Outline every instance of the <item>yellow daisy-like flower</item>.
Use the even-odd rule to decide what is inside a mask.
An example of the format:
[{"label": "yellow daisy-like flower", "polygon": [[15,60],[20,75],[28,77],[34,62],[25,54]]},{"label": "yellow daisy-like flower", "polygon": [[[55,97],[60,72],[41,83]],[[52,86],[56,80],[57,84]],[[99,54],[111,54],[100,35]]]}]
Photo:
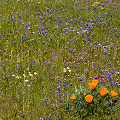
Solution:
[{"label": "yellow daisy-like flower", "polygon": [[39,25],[35,25],[33,26],[37,26]]},{"label": "yellow daisy-like flower", "polygon": [[104,9],[101,5],[100,7],[102,11]]}]

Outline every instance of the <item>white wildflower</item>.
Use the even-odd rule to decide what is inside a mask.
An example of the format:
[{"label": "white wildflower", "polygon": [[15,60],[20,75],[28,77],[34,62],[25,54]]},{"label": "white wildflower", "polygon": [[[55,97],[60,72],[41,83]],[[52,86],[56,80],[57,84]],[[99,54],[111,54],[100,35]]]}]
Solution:
[{"label": "white wildflower", "polygon": [[71,72],[70,68],[68,71]]},{"label": "white wildflower", "polygon": [[30,74],[29,72],[29,76],[32,76],[31,72]]},{"label": "white wildflower", "polygon": [[66,72],[66,69],[64,67],[63,72]]},{"label": "white wildflower", "polygon": [[69,67],[66,68],[69,69]]},{"label": "white wildflower", "polygon": [[25,80],[25,82],[29,82],[29,80]]},{"label": "white wildflower", "polygon": [[35,75],[38,73],[34,72],[34,76]]}]

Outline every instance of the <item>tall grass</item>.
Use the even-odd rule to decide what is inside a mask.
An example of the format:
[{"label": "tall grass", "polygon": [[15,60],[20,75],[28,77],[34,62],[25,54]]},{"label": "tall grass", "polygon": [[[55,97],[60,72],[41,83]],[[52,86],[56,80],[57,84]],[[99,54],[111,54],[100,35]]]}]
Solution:
[{"label": "tall grass", "polygon": [[[110,84],[110,88],[115,89],[119,93],[119,85],[120,80],[119,76],[120,68],[120,21],[120,5],[118,0],[100,1],[96,4],[94,0],[60,0],[15,0],[2,0],[0,3],[0,62],[1,66],[0,71],[0,106],[1,104],[0,113],[0,119],[5,120],[37,120],[42,119],[46,120],[49,119],[53,120],[58,119],[65,120],[67,119],[72,120],[81,119],[73,112],[67,114],[65,108],[60,108],[59,103],[63,102],[70,91],[74,89],[74,85],[78,86],[87,84],[95,75],[99,79],[102,74],[105,75],[106,82],[104,84],[107,88]],[[111,119],[119,119],[120,117],[119,113],[120,109],[118,109],[115,115],[111,115]],[[112,83],[109,82],[109,78],[106,72],[107,70],[112,78]],[[95,116],[95,120],[100,118]]]}]

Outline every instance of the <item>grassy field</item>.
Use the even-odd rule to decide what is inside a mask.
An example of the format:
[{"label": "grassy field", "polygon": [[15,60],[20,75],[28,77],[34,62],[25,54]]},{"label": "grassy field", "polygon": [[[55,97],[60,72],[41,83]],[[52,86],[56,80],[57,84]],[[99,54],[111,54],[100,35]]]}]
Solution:
[{"label": "grassy field", "polygon": [[[102,84],[109,89],[116,89],[116,92],[120,94],[120,30],[120,5],[119,0],[80,0],[0,0],[0,71],[0,120],[81,120],[82,118],[78,117],[73,111],[66,113],[65,108],[59,107],[59,103],[62,103],[70,91],[74,90],[74,86],[87,85],[96,75],[100,82],[100,76],[104,75],[106,82]],[[120,107],[119,105],[115,115],[111,115],[110,120],[120,120]],[[100,120],[105,118],[93,117],[95,118],[85,118],[87,119]]]}]

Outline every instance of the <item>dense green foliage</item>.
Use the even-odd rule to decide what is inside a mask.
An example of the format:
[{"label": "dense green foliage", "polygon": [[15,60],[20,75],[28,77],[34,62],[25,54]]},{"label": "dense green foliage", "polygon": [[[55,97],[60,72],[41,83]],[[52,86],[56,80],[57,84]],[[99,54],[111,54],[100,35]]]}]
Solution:
[{"label": "dense green foliage", "polygon": [[[95,117],[96,118],[101,118],[105,120],[109,119],[110,118],[115,118],[115,113],[118,109],[119,104],[118,101],[119,97],[117,96],[111,97],[111,92],[109,91],[105,96],[101,96],[100,93],[101,89],[105,87],[103,86],[102,82],[101,84],[99,83],[96,88],[95,88],[92,90],[89,89],[88,85],[83,86],[79,86],[77,89],[75,86],[75,90],[71,91],[71,92],[66,98],[64,102],[60,104],[61,106],[61,107],[65,108],[66,112],[71,112],[75,114],[81,118],[84,119],[91,119]],[[75,95],[76,96],[72,98],[73,95]],[[86,100],[86,96],[90,96],[87,98]],[[92,95],[92,99],[91,97]]]}]

